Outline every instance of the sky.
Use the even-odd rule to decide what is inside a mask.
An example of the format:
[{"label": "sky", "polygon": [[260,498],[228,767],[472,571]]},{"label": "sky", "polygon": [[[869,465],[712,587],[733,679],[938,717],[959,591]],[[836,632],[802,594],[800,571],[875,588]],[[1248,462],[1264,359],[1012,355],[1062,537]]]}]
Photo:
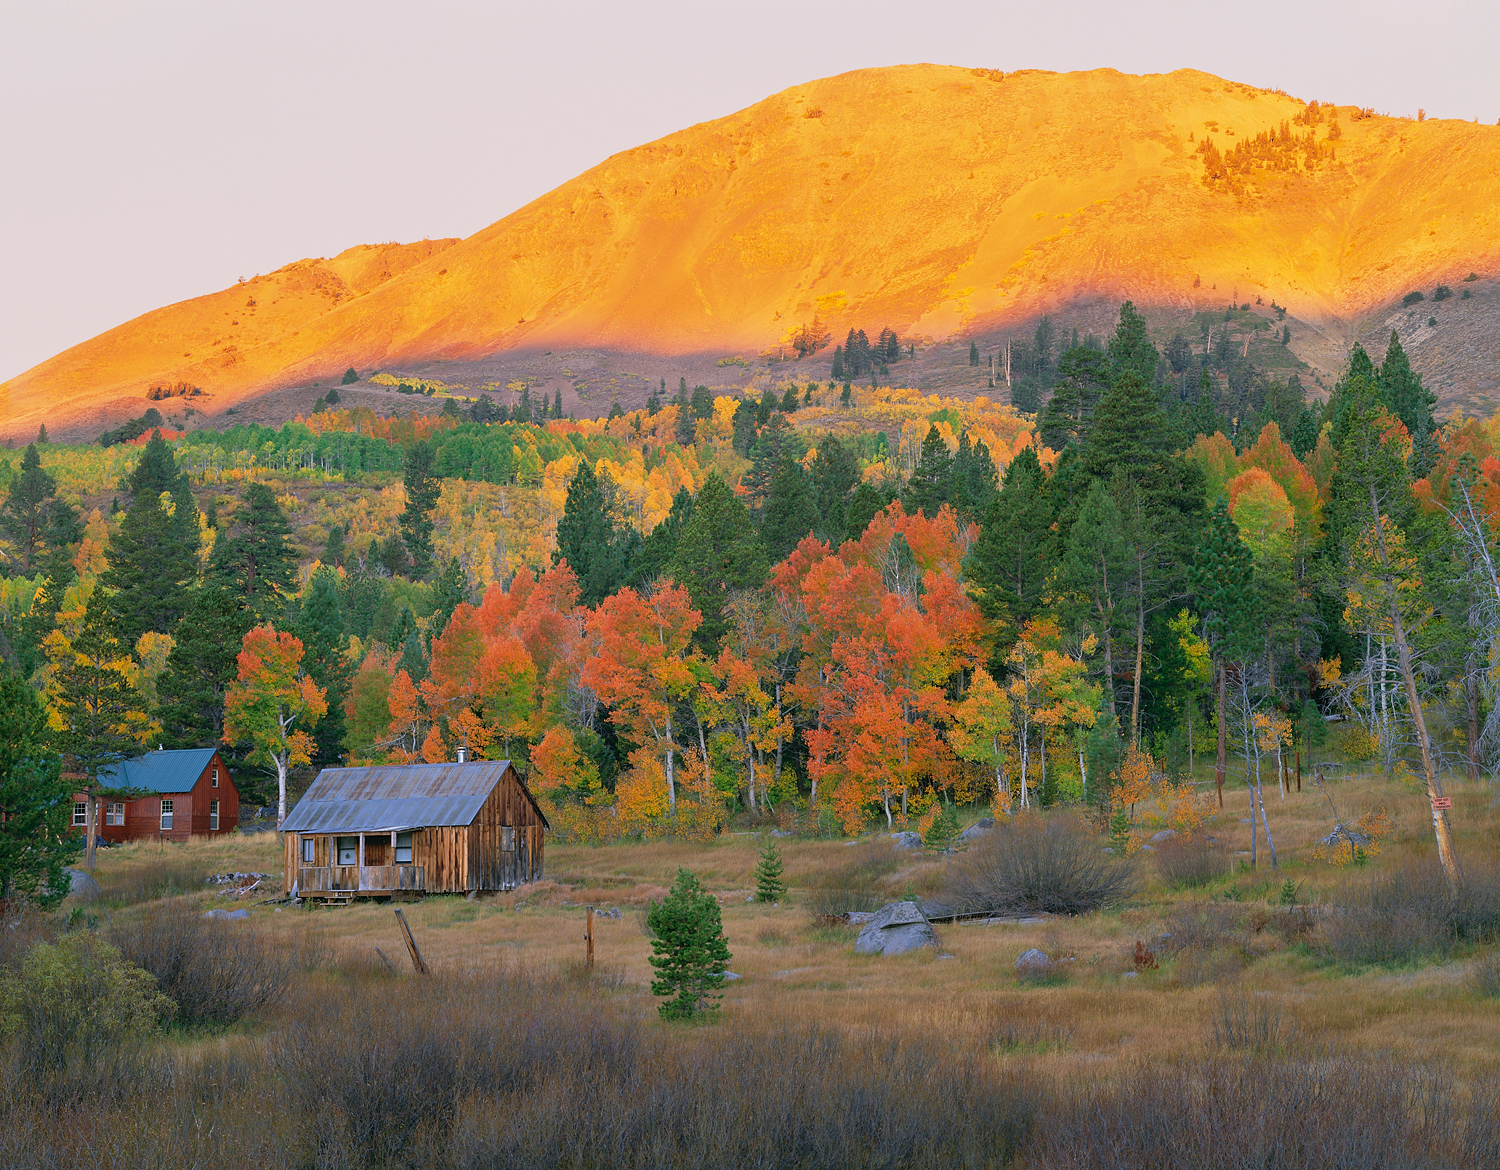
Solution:
[{"label": "sky", "polygon": [[470,235],[616,152],[737,110],[791,85],[860,68],[917,62],[1066,71],[1108,67],[1134,74],[1195,68],[1254,85],[1400,115],[1500,121],[1500,75],[1491,60],[1500,35],[1497,0],[1264,1],[1246,6],[1169,0],[1038,2],[824,2],[684,3],[575,0],[571,3],[222,0],[186,3],[0,0],[0,41],[8,47],[0,83],[0,381],[72,345],[159,306],[216,290],[303,257],[330,256],[353,244]]}]

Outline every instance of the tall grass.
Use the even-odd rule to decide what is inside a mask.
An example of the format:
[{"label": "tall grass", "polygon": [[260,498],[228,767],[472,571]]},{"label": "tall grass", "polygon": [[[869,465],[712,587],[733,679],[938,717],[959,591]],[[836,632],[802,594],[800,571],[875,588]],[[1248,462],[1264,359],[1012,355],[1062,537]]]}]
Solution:
[{"label": "tall grass", "polygon": [[1451,955],[1464,944],[1500,940],[1500,877],[1494,869],[1475,863],[1455,891],[1435,862],[1424,859],[1377,875],[1362,885],[1346,891],[1322,922],[1322,943],[1325,953],[1338,962],[1353,966],[1380,965],[1401,966]]},{"label": "tall grass", "polygon": [[1003,914],[1053,913],[1075,915],[1106,907],[1122,899],[1133,886],[1133,871],[1129,861],[1105,852],[1099,839],[1080,818],[1045,819],[1036,815],[1021,816],[991,832],[970,848],[956,867],[948,901],[963,911]]}]

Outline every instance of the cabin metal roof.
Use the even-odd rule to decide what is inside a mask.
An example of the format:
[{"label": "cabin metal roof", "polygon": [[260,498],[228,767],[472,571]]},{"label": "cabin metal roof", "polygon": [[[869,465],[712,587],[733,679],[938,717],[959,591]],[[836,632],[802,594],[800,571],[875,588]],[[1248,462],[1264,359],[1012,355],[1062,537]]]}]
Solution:
[{"label": "cabin metal roof", "polygon": [[215,748],[149,751],[140,756],[103,767],[99,772],[100,787],[108,789],[128,789],[167,794],[188,792],[195,786],[215,754]]},{"label": "cabin metal roof", "polygon": [[472,823],[495,786],[504,778],[510,760],[323,769],[286,819],[283,831],[316,834],[387,832],[420,828],[466,826]]}]

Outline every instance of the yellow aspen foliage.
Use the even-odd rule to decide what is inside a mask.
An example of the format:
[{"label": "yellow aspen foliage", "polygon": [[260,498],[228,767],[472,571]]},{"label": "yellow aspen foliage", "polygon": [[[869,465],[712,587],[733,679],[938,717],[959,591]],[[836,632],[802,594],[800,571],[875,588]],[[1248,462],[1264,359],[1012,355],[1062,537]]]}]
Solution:
[{"label": "yellow aspen foliage", "polygon": [[447,748],[438,725],[434,723],[430,728],[423,742],[421,752],[422,758],[425,762],[433,764],[446,762],[448,758]]}]

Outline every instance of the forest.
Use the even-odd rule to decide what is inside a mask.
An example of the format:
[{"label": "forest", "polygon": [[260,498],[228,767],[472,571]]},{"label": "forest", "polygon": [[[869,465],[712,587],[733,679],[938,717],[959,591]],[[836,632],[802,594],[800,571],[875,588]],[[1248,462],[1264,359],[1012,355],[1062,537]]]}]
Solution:
[{"label": "forest", "polygon": [[[103,799],[99,768],[142,748],[222,745],[248,798],[284,807],[317,767],[343,762],[508,758],[517,762],[563,840],[715,835],[740,816],[828,836],[909,827],[939,845],[957,829],[956,808],[1077,805],[1136,848],[1135,806],[1151,795],[1190,829],[1234,786],[1252,795],[1261,845],[1275,862],[1275,830],[1262,791],[1291,783],[1305,752],[1329,741],[1436,797],[1445,768],[1489,774],[1500,756],[1493,662],[1500,630],[1500,575],[1493,556],[1500,478],[1494,422],[1432,418],[1433,402],[1394,337],[1379,360],[1358,347],[1327,401],[1307,402],[1299,383],[1249,374],[1179,331],[1161,350],[1129,302],[1112,336],[1058,338],[1048,322],[1010,361],[1017,407],[932,397],[875,384],[903,347],[888,329],[873,346],[851,330],[843,383],[793,385],[747,400],[662,384],[644,409],[565,420],[559,403],[446,400],[441,415],[385,418],[326,399],[312,415],[274,430],[249,424],[169,438],[156,429],[84,449],[37,443],[0,461],[0,637],[6,672],[40,699],[60,767]],[[1216,794],[1192,788],[1194,763],[1214,759]],[[1446,861],[1446,815],[1433,816]]]}]

